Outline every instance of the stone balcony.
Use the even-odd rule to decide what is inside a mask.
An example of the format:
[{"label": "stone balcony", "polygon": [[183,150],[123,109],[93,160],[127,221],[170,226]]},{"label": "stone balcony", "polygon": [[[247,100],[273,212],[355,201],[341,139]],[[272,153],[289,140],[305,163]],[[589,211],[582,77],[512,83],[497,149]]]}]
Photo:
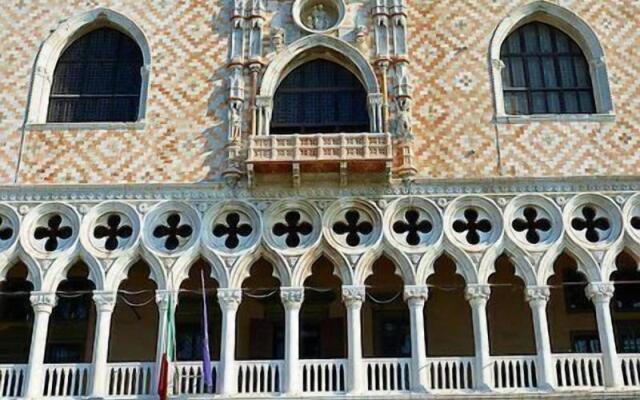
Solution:
[{"label": "stone balcony", "polygon": [[249,139],[249,153],[246,161],[250,184],[254,185],[256,175],[285,173],[291,174],[293,186],[299,186],[301,181],[301,173],[339,173],[341,185],[347,185],[347,175],[361,173],[373,174],[383,180],[390,178],[393,155],[392,140],[390,134],[374,133],[363,133],[349,134],[342,133],[338,134],[321,134],[253,136]]}]

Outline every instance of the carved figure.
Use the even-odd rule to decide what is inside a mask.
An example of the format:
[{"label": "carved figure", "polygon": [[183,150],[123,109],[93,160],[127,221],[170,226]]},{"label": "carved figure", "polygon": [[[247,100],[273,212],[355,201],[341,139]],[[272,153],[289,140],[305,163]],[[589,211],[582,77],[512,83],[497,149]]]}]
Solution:
[{"label": "carved figure", "polygon": [[411,108],[411,99],[408,97],[403,97],[396,99],[396,101],[398,108],[398,115],[396,123],[396,133],[397,137],[408,138],[412,138],[412,131]]},{"label": "carved figure", "polygon": [[243,103],[240,101],[231,101],[229,107],[229,124],[230,130],[229,141],[235,141],[240,139],[242,130],[242,107]]},{"label": "carved figure", "polygon": [[325,30],[330,28],[330,21],[329,15],[324,8],[324,4],[318,4],[312,8],[311,15],[307,19],[307,23],[312,29],[317,30]]},{"label": "carved figure", "polygon": [[283,29],[281,28],[274,28],[272,33],[271,40],[271,45],[273,52],[277,52],[283,49],[285,40],[284,36],[285,34]]}]

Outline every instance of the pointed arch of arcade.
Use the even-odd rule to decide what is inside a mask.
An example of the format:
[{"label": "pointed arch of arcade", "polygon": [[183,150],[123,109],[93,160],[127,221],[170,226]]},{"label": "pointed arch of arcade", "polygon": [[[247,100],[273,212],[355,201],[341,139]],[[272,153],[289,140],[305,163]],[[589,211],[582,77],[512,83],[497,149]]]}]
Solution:
[{"label": "pointed arch of arcade", "polygon": [[34,289],[34,285],[30,278],[31,273],[26,263],[18,261],[5,268],[0,276],[0,364],[24,364],[28,362],[33,326],[34,316],[30,300],[30,294]]}]

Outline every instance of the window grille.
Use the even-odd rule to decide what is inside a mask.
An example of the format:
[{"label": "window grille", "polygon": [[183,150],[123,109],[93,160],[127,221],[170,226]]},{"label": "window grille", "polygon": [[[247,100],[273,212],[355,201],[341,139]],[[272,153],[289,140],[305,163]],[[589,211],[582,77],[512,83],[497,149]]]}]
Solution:
[{"label": "window grille", "polygon": [[272,134],[321,133],[345,133],[366,132],[370,131],[367,107],[367,94],[358,78],[345,68],[333,62],[320,59],[303,64],[294,70],[283,80],[275,94],[271,130]]},{"label": "window grille", "polygon": [[99,28],[81,37],[71,44],[62,54],[55,68],[48,110],[47,122],[124,122],[137,120],[142,79],[141,72],[143,58],[140,48],[134,40],[117,30],[108,28]]},{"label": "window grille", "polygon": [[547,114],[580,114],[595,113],[595,104],[589,66],[581,49],[571,38],[556,28],[540,22],[533,22],[519,28],[508,36],[501,48],[501,58],[505,66],[502,70],[505,110],[507,114],[514,115]]}]

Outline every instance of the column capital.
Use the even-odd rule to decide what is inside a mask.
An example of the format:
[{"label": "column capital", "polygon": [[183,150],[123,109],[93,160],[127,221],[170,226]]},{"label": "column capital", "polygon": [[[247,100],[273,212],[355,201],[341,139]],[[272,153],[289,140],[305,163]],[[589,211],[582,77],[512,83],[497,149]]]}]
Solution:
[{"label": "column capital", "polygon": [[465,299],[473,305],[475,303],[486,303],[490,296],[491,290],[489,285],[477,284],[470,284],[465,287]]},{"label": "column capital", "polygon": [[526,302],[531,303],[545,303],[549,301],[550,295],[550,290],[548,286],[527,286],[525,289],[525,298]]},{"label": "column capital", "polygon": [[365,299],[366,293],[366,286],[348,286],[342,285],[342,292],[343,302],[348,306],[361,306]]},{"label": "column capital", "polygon": [[30,299],[34,312],[44,312],[51,313],[53,308],[57,305],[57,297],[55,293],[37,292],[31,292]]},{"label": "column capital", "polygon": [[220,305],[223,310],[226,309],[237,310],[242,300],[242,293],[241,289],[223,288],[225,289],[218,289],[217,294],[218,300]]},{"label": "column capital", "polygon": [[609,302],[613,296],[615,288],[614,284],[609,282],[592,282],[587,285],[585,291],[586,297],[590,299],[594,303],[609,303]]},{"label": "column capital", "polygon": [[281,287],[280,290],[281,299],[285,309],[294,308],[300,308],[304,299],[304,288],[300,287]]},{"label": "column capital", "polygon": [[93,299],[96,305],[97,310],[100,312],[112,312],[115,306],[117,299],[117,292],[107,291],[93,291]]},{"label": "column capital", "polygon": [[410,304],[417,301],[426,302],[428,298],[428,294],[429,290],[427,285],[404,285],[404,292],[403,296],[405,301]]}]

